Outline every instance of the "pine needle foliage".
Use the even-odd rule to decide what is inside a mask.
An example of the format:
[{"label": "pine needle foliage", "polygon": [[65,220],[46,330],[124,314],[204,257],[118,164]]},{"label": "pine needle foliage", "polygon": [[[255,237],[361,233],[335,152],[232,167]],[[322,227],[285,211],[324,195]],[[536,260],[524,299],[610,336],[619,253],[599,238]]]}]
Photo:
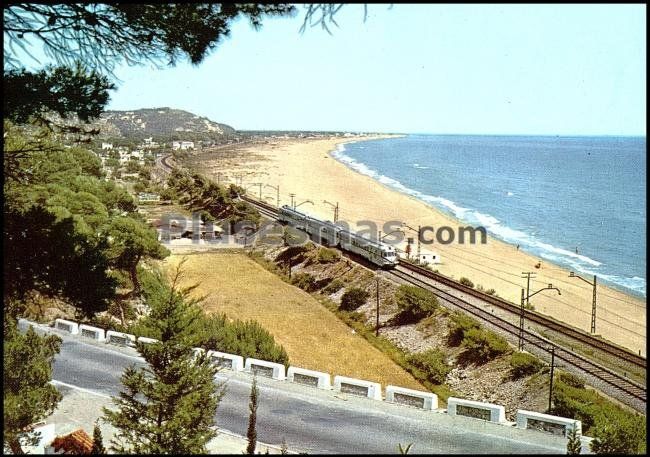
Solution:
[{"label": "pine needle foliage", "polygon": [[215,384],[214,379],[217,369],[203,354],[195,357],[188,341],[193,324],[201,315],[201,310],[196,306],[197,301],[188,298],[189,289],[179,289],[178,285],[182,277],[182,261],[172,275],[169,285],[160,272],[148,277],[145,293],[152,310],[143,324],[151,329],[160,342],[152,344],[138,343],[137,349],[148,364],[145,368],[128,367],[120,378],[124,388],[114,400],[116,410],[104,409],[104,419],[118,430],[111,442],[111,449],[116,453],[173,454],[185,454],[206,453],[206,444],[216,436],[215,425],[215,416],[219,402],[224,393],[223,386]]}]

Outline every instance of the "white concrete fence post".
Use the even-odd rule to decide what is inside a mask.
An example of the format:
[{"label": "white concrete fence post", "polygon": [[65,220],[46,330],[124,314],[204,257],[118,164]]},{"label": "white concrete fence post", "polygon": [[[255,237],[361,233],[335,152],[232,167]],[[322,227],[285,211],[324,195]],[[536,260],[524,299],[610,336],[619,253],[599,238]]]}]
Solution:
[{"label": "white concrete fence post", "polygon": [[80,336],[93,339],[99,342],[104,342],[106,338],[105,335],[105,330],[100,328],[94,327],[84,324],[80,324],[78,328],[79,328],[79,332]]},{"label": "white concrete fence post", "polygon": [[294,383],[303,384],[323,389],[332,389],[329,373],[326,373],[290,366],[287,372],[287,381]]},{"label": "white concrete fence post", "polygon": [[449,416],[465,416],[497,423],[503,423],[507,422],[505,415],[505,409],[503,406],[490,403],[479,402],[452,397],[449,397],[447,403],[448,404],[447,411]]},{"label": "white concrete fence post", "polygon": [[285,366],[282,364],[251,358],[247,358],[245,362],[245,367],[244,371],[252,373],[256,373],[260,375],[270,377],[277,380],[285,380]]},{"label": "white concrete fence post", "polygon": [[381,385],[379,383],[363,380],[341,376],[334,376],[334,390],[349,394],[362,396],[381,401],[382,397]]},{"label": "white concrete fence post", "polygon": [[396,403],[396,404],[412,406],[428,410],[434,410],[438,408],[438,396],[433,393],[414,390],[396,386],[388,385],[386,388],[386,402]]},{"label": "white concrete fence post", "polygon": [[56,329],[65,331],[73,335],[79,334],[79,325],[75,322],[67,320],[61,319],[55,319],[55,327]]}]

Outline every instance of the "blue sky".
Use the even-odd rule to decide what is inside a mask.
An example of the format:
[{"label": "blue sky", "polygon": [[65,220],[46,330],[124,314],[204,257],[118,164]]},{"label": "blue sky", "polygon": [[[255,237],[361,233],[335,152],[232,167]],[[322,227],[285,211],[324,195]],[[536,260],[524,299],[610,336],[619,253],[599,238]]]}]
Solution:
[{"label": "blue sky", "polygon": [[646,135],[646,5],[393,5],[369,5],[369,17],[363,22],[363,5],[347,5],[335,16],[340,27],[332,29],[333,36],[316,27],[299,34],[304,12],[301,5],[295,18],[266,19],[258,32],[243,20],[234,25],[231,36],[198,66],[183,63],[160,71],[147,66],[118,68],[118,90],[112,93],[109,109],[130,109],[167,106],[187,110],[239,129],[338,130],[417,133],[484,134]]}]

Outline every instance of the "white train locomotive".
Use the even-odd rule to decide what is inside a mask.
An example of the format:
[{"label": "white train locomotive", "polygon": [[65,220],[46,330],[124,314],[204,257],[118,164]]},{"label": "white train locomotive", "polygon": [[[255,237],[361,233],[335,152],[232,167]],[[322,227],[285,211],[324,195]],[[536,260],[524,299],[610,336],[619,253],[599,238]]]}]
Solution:
[{"label": "white train locomotive", "polygon": [[329,221],[322,221],[297,211],[285,205],[280,208],[278,216],[279,221],[290,225],[309,234],[311,239],[320,243],[331,246],[336,246],[359,255],[371,262],[384,268],[392,268],[398,263],[395,248],[387,244],[372,240],[347,230]]}]

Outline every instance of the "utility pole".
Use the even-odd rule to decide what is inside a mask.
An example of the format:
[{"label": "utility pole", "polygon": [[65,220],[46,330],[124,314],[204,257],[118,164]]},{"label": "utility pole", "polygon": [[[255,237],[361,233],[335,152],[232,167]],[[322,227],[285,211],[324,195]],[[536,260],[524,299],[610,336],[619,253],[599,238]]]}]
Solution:
[{"label": "utility pole", "polygon": [[294,198],[296,195],[295,193],[291,193],[289,194],[291,198],[291,206],[295,211],[295,202]]},{"label": "utility pole", "polygon": [[376,281],[376,331],[376,336],[379,336],[379,279],[377,276]]},{"label": "utility pole", "polygon": [[420,254],[421,250],[420,251],[421,244],[420,237],[421,227],[422,226],[418,225],[418,236],[417,249],[417,253],[418,265],[420,262],[421,258]]},{"label": "utility pole", "polygon": [[550,379],[549,396],[548,407],[549,414],[552,406],[552,404],[553,384],[554,370],[554,362],[555,350],[555,346],[551,346],[551,358]]},{"label": "utility pole", "polygon": [[521,351],[523,350],[524,326],[524,311],[525,313],[524,303],[525,299],[524,298],[524,290],[522,287],[521,291],[520,314],[519,337],[518,346],[518,350]]}]

